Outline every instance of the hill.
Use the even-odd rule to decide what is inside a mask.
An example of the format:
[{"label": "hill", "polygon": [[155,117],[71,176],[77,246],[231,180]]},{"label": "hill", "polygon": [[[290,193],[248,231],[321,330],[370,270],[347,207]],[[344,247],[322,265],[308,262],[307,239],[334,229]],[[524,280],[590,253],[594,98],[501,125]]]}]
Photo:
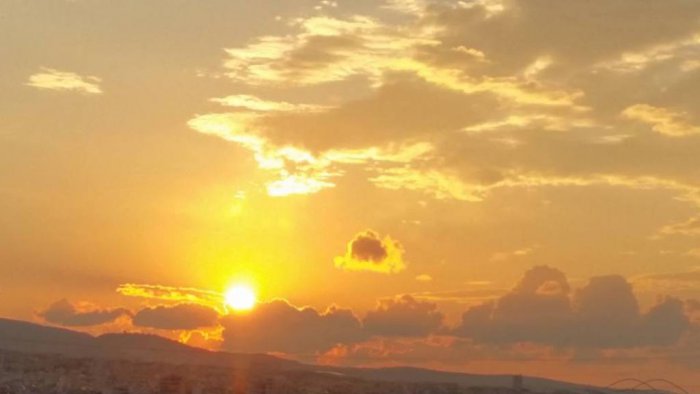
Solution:
[{"label": "hill", "polygon": [[[0,349],[26,353],[41,353],[58,354],[71,357],[136,360],[180,364],[222,366],[236,368],[258,369],[267,373],[278,371],[303,371],[314,373],[380,381],[423,383],[454,383],[466,386],[487,387],[511,387],[513,377],[509,375],[482,375],[448,372],[417,368],[398,367],[390,368],[365,368],[335,367],[308,365],[263,354],[239,354],[224,352],[216,352],[192,347],[155,335],[125,333],[107,334],[96,337],[83,333],[21,321],[0,318]],[[579,392],[591,392],[595,387],[533,377],[524,377],[527,389],[546,392],[560,391]]]}]

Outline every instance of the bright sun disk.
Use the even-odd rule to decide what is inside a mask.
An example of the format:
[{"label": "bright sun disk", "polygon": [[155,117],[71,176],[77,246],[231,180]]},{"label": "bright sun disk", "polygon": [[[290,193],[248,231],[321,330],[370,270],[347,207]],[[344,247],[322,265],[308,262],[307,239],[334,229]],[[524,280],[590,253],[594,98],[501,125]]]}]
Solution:
[{"label": "bright sun disk", "polygon": [[237,285],[230,288],[226,291],[224,296],[226,305],[236,311],[244,311],[251,310],[255,306],[256,300],[256,296],[254,290],[250,286],[242,285]]}]

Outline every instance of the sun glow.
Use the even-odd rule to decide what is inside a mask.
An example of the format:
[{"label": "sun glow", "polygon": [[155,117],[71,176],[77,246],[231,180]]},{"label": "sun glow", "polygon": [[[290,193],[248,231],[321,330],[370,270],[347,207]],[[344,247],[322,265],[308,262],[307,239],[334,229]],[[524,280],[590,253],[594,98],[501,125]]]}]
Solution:
[{"label": "sun glow", "polygon": [[235,285],[226,290],[224,297],[226,306],[235,311],[247,311],[252,309],[256,303],[256,294],[252,287],[245,285]]}]

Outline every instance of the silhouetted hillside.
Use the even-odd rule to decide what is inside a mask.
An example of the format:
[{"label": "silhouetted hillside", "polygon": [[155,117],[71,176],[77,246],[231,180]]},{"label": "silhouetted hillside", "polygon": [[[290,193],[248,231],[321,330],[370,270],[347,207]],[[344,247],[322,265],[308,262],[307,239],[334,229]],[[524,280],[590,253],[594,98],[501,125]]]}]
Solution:
[{"label": "silhouetted hillside", "polygon": [[[21,321],[0,318],[0,349],[29,353],[45,353],[84,358],[101,358],[164,362],[162,363],[211,365],[262,371],[269,374],[278,371],[304,371],[321,376],[331,374],[336,376],[392,382],[431,383],[453,383],[467,386],[490,387],[507,387],[512,385],[512,375],[478,375],[438,371],[418,368],[399,367],[389,368],[366,368],[332,367],[307,365],[263,354],[238,354],[223,352],[216,352],[192,347],[155,335],[128,333],[107,334],[96,337],[83,333]],[[526,376],[525,380],[527,389],[541,391],[566,390],[576,392],[589,392],[594,387]]]}]

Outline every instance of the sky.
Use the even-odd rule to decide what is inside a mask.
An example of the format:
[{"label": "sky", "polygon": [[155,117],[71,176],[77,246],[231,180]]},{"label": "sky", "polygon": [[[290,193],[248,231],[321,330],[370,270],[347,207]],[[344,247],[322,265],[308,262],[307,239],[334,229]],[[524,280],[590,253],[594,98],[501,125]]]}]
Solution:
[{"label": "sky", "polygon": [[[524,373],[605,385],[621,377],[666,378],[699,390],[700,359],[700,2],[693,0],[351,0],[244,1],[240,0],[0,0],[0,298],[0,315],[91,332],[129,331],[155,333],[209,349],[270,353],[305,361],[339,365],[410,365],[478,373]],[[258,303],[250,312],[232,311],[224,293],[235,284],[254,290]]]}]

